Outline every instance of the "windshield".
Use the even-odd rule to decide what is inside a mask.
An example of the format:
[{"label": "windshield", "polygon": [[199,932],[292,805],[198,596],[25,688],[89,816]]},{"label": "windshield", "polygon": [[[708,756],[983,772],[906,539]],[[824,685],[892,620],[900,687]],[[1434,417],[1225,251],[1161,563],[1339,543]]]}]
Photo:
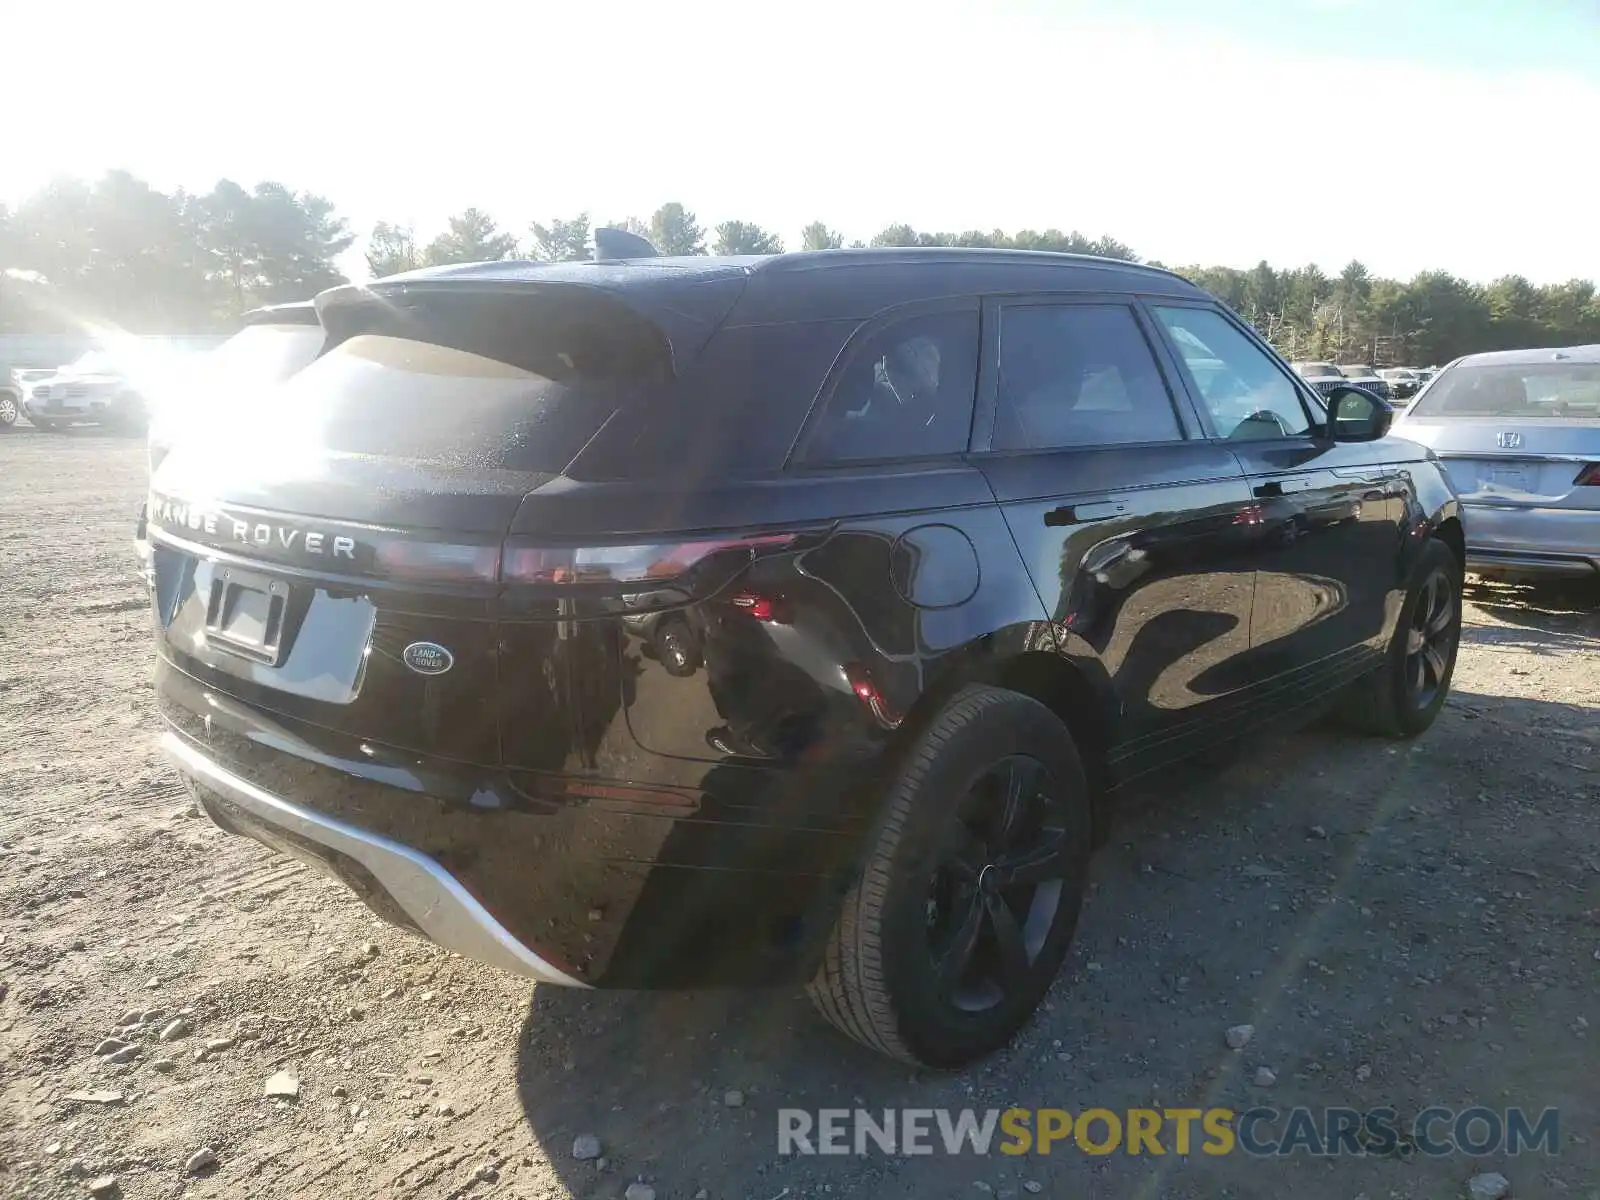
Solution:
[{"label": "windshield", "polygon": [[206,366],[218,373],[231,378],[242,378],[257,382],[280,382],[310,364],[321,350],[325,336],[320,325],[286,324],[262,324],[248,327],[226,341],[211,354]]},{"label": "windshield", "polygon": [[1357,365],[1340,365],[1339,370],[1346,378],[1374,378],[1373,368],[1369,365],[1355,364]]},{"label": "windshield", "polygon": [[1301,376],[1308,378],[1333,377],[1339,377],[1341,373],[1334,365],[1328,363],[1314,362],[1296,364]]},{"label": "windshield", "polygon": [[1423,394],[1416,411],[1418,415],[1440,417],[1530,419],[1600,419],[1600,364],[1539,364],[1460,365],[1442,373]]}]

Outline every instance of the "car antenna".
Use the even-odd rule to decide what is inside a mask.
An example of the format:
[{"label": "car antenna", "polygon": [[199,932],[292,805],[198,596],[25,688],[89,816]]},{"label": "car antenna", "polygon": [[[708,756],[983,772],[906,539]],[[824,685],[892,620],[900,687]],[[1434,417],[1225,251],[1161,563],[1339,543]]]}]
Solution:
[{"label": "car antenna", "polygon": [[659,257],[659,253],[652,243],[643,237],[624,229],[613,227],[595,227],[594,232],[594,262]]}]

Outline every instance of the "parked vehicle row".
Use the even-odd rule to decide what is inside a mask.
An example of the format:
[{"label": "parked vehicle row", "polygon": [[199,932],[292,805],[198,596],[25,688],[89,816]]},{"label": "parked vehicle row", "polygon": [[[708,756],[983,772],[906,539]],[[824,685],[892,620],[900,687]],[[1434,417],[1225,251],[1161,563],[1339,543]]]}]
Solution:
[{"label": "parked vehicle row", "polygon": [[1299,374],[1324,394],[1334,387],[1348,385],[1362,387],[1393,403],[1406,402],[1413,398],[1436,372],[1434,368],[1389,367],[1376,369],[1367,364],[1336,365],[1326,361],[1302,361],[1291,364]]},{"label": "parked vehicle row", "polygon": [[588,987],[750,986],[805,981],[821,1014],[863,1044],[911,1063],[952,1067],[998,1048],[1028,1019],[1065,957],[1109,800],[1124,783],[1234,740],[1258,741],[1336,705],[1363,728],[1402,739],[1425,731],[1444,703],[1456,654],[1467,532],[1452,483],[1432,451],[1389,432],[1394,412],[1370,387],[1311,387],[1215,298],[1167,271],[1110,260],[989,250],[881,249],[767,257],[482,264],[423,271],[317,297],[323,349],[267,397],[273,420],[197,425],[155,463],[148,524],[162,743],[213,820],[344,878],[382,916],[469,956],[551,983]]}]

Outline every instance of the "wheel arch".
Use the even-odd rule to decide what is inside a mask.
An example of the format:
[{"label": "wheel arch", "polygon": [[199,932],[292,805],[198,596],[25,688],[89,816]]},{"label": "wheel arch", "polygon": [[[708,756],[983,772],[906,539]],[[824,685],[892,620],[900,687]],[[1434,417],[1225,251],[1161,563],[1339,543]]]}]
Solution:
[{"label": "wheel arch", "polygon": [[1451,515],[1438,522],[1433,531],[1433,536],[1444,542],[1450,549],[1463,573],[1465,572],[1466,561],[1464,529],[1458,516]]},{"label": "wheel arch", "polygon": [[1103,840],[1110,775],[1107,751],[1113,740],[1117,707],[1103,669],[1089,651],[1062,653],[1051,626],[1042,624],[981,638],[960,653],[949,656],[906,713],[897,730],[890,761],[897,761],[938,713],[964,686],[982,684],[1004,688],[1029,696],[1047,707],[1065,724],[1075,740],[1090,781],[1097,842]]}]

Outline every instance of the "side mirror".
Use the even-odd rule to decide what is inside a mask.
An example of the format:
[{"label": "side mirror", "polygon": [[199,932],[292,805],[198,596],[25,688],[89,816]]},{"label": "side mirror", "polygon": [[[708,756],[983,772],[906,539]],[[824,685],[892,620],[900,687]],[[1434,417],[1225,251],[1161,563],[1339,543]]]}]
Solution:
[{"label": "side mirror", "polygon": [[1326,395],[1331,435],[1334,441],[1349,442],[1374,441],[1388,434],[1396,412],[1389,404],[1372,393],[1358,387],[1341,385],[1330,390]]}]

